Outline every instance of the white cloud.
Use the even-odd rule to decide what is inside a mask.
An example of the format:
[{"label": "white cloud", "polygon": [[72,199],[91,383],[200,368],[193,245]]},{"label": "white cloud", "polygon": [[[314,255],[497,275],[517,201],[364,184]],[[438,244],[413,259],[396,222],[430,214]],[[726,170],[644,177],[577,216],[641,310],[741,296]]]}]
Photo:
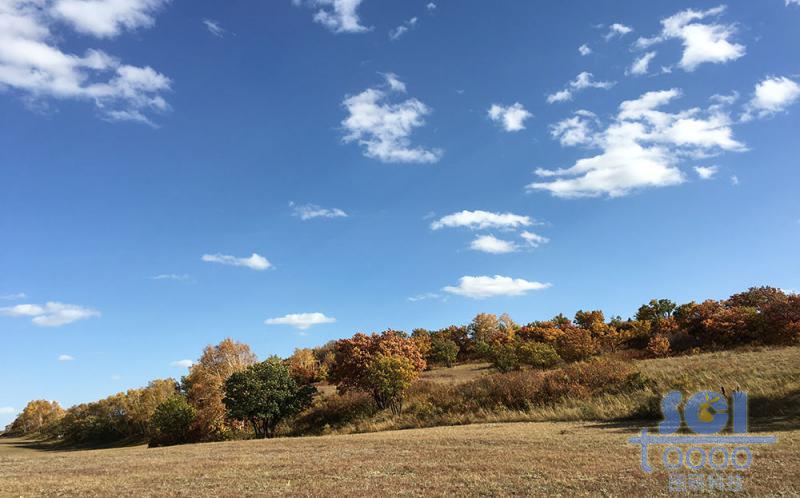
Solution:
[{"label": "white cloud", "polygon": [[467,297],[475,299],[482,299],[501,296],[518,296],[523,295],[530,291],[549,288],[552,285],[548,283],[532,282],[522,279],[516,279],[498,275],[493,277],[487,276],[465,276],[460,278],[458,286],[446,286],[442,290],[448,293]]},{"label": "white cloud", "polygon": [[560,102],[571,100],[574,94],[575,93],[588,88],[609,89],[614,86],[617,82],[605,81],[594,81],[592,73],[586,72],[582,72],[576,76],[576,78],[568,83],[568,87],[562,90],[548,96],[546,101],[549,103]]},{"label": "white cloud", "polygon": [[788,6],[792,4],[796,5],[800,5],[800,0],[785,0],[785,5]]},{"label": "white cloud", "polygon": [[490,107],[488,114],[491,120],[500,123],[505,130],[510,132],[519,131],[525,129],[524,121],[534,116],[524,108],[521,104],[517,102],[509,106],[505,106],[494,104]]},{"label": "white cloud", "polygon": [[619,23],[614,23],[609,27],[609,31],[605,36],[605,40],[609,40],[615,37],[621,37],[633,31],[633,28]]},{"label": "white cloud", "polygon": [[0,415],[12,415],[17,413],[16,409],[12,407],[0,407]]},{"label": "white cloud", "polygon": [[730,177],[730,181],[733,186],[738,186],[740,183],[738,176],[734,175]]},{"label": "white cloud", "polygon": [[322,324],[335,323],[336,319],[331,317],[327,317],[323,313],[316,312],[312,313],[308,313],[288,314],[282,317],[266,319],[264,324],[271,325],[288,325],[301,330],[305,330],[314,325]]},{"label": "white cloud", "polygon": [[246,258],[220,254],[206,254],[201,257],[202,261],[207,262],[217,263],[225,265],[244,267],[259,271],[266,270],[272,266],[270,262],[265,258],[254,252],[251,256]]},{"label": "white cloud", "polygon": [[659,35],[651,38],[639,38],[636,43],[637,48],[645,48],[672,39],[680,39],[684,47],[682,58],[678,65],[686,71],[693,71],[702,63],[723,63],[740,58],[745,54],[745,47],[729,40],[735,33],[735,26],[712,23],[704,24],[696,22],[706,18],[720,16],[725,10],[726,6],[722,5],[705,11],[697,11],[689,9],[680,12],[661,21],[663,29]]},{"label": "white cloud", "polygon": [[431,229],[436,230],[443,228],[450,228],[463,227],[471,229],[487,229],[491,228],[506,229],[516,229],[520,227],[533,225],[533,222],[530,217],[511,213],[496,213],[479,210],[472,211],[464,210],[463,211],[447,215],[431,223]]},{"label": "white cloud", "polygon": [[[19,91],[27,101],[42,105],[47,98],[79,100],[93,103],[103,119],[110,121],[133,121],[154,125],[147,114],[165,112],[169,107],[162,94],[170,90],[170,79],[149,67],[140,67],[123,64],[120,60],[100,50],[89,49],[82,56],[65,52],[56,44],[61,40],[51,32],[50,25],[55,22],[49,0],[0,0],[0,87]],[[56,6],[83,5],[82,1],[63,1]],[[129,27],[133,21],[119,21],[119,26]]]},{"label": "white cloud", "polygon": [[649,66],[650,62],[654,59],[657,54],[654,50],[646,53],[640,57],[635,60],[627,72],[628,74],[637,75],[644,75],[648,73]]},{"label": "white cloud", "polygon": [[30,304],[22,304],[10,307],[0,308],[0,314],[12,317],[32,317],[32,321],[35,325],[49,327],[55,327],[65,325],[80,320],[100,316],[100,312],[96,310],[76,305],[60,303],[61,302],[48,302],[44,305]]},{"label": "white cloud", "polygon": [[221,38],[225,36],[226,30],[222,28],[218,21],[211,19],[203,19],[203,23],[210,33],[217,37]]},{"label": "white cloud", "polygon": [[302,220],[308,220],[316,218],[331,218],[348,217],[347,213],[338,208],[324,208],[314,204],[296,205],[290,201],[290,207],[293,207],[293,215],[298,217]]},{"label": "white cloud", "polygon": [[562,146],[574,146],[591,144],[594,139],[594,133],[593,129],[594,125],[597,121],[596,115],[590,111],[582,110],[578,110],[572,118],[565,119],[551,126],[550,130],[552,138],[559,140]]},{"label": "white cloud", "polygon": [[[357,142],[363,147],[365,156],[389,163],[435,163],[441,158],[442,152],[437,149],[427,149],[420,147],[412,147],[409,138],[414,129],[425,125],[424,117],[432,112],[425,104],[414,98],[397,103],[388,103],[389,92],[381,88],[370,88],[358,94],[346,97],[342,104],[349,114],[341,123],[346,132],[344,142]],[[388,90],[397,93],[405,90],[405,85],[391,73],[387,77]]]},{"label": "white cloud", "polygon": [[800,99],[800,85],[791,79],[784,77],[768,77],[756,84],[753,97],[745,107],[745,111],[742,117],[742,121],[750,121],[754,116],[763,117],[767,117],[774,114],[782,112],[795,103]]},{"label": "white cloud", "polygon": [[526,242],[530,246],[534,248],[538,247],[549,242],[549,238],[545,237],[529,231],[523,231],[520,235]]},{"label": "white cloud", "polygon": [[190,275],[186,274],[174,274],[161,274],[155,275],[150,278],[153,280],[165,280],[182,281],[186,281],[190,279]]},{"label": "white cloud", "polygon": [[[745,146],[733,138],[730,116],[717,104],[706,110],[695,108],[675,113],[657,110],[681,95],[678,89],[646,93],[636,100],[626,101],[621,104],[616,119],[602,131],[595,132],[590,138],[584,140],[578,132],[575,138],[567,141],[573,143],[585,143],[601,150],[600,154],[581,159],[569,168],[552,170],[539,169],[535,172],[542,178],[560,177],[554,180],[531,183],[527,189],[545,190],[558,197],[566,198],[605,195],[612,197],[622,196],[640,188],[676,185],[685,182],[685,176],[676,165],[686,157],[704,157],[724,151],[744,151]],[[564,131],[553,135],[563,141]],[[581,129],[574,127],[564,127],[564,130]]]},{"label": "white cloud", "polygon": [[716,166],[695,166],[694,169],[700,179],[705,180],[710,180],[718,172],[719,168]]},{"label": "white cloud", "polygon": [[58,356],[58,361],[62,362],[66,362],[73,361],[76,359],[73,356],[65,354],[62,354]]},{"label": "white cloud", "polygon": [[319,8],[314,15],[314,21],[321,24],[334,33],[363,33],[371,29],[360,24],[360,19],[357,10],[363,0],[308,0],[304,2],[303,0],[293,0],[294,5],[300,5],[304,4],[315,8]]},{"label": "white cloud", "polygon": [[578,49],[580,55],[585,56],[586,56],[592,53],[592,49],[586,44],[582,44]]},{"label": "white cloud", "polygon": [[492,235],[477,236],[471,243],[469,247],[473,250],[493,254],[505,254],[515,252],[518,250],[518,246],[513,242],[496,238]]},{"label": "white cloud", "polygon": [[16,300],[23,299],[27,298],[27,294],[19,292],[21,293],[14,293],[2,295],[0,295],[0,300]]},{"label": "white cloud", "polygon": [[183,360],[179,360],[171,362],[170,366],[174,367],[185,368],[189,368],[194,365],[194,360],[184,359]]},{"label": "white cloud", "polygon": [[408,90],[404,82],[402,82],[396,74],[392,73],[385,73],[383,75],[389,88],[393,91],[404,93]]},{"label": "white cloud", "polygon": [[394,41],[398,39],[410,30],[415,28],[418,21],[418,17],[413,17],[407,21],[403,24],[396,27],[389,31],[389,38]]},{"label": "white cloud", "polygon": [[133,30],[140,27],[147,28],[152,27],[155,22],[153,15],[170,1],[168,0],[56,0],[51,8],[54,15],[62,19],[74,27],[78,32],[102,38],[110,38],[118,36],[123,30]]},{"label": "white cloud", "polygon": [[[432,11],[436,9],[437,7],[437,5],[433,2],[429,2],[426,6],[427,10]],[[796,1],[800,1],[800,0],[796,0]]]},{"label": "white cloud", "polygon": [[406,298],[411,302],[417,302],[425,300],[434,299],[440,299],[441,297],[439,294],[435,293],[425,293]]}]

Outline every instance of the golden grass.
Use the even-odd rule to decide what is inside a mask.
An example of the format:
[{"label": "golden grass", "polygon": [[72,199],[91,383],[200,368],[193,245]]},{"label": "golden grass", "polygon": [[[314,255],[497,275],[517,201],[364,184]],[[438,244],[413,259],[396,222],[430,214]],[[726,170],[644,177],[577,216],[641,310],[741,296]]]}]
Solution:
[{"label": "golden grass", "polygon": [[[141,447],[73,452],[40,452],[34,456],[0,456],[0,496],[58,495],[63,496],[223,496],[286,495],[309,496],[491,496],[640,496],[667,495],[665,474],[644,475],[639,469],[639,449],[625,442],[637,428],[579,423],[515,423],[507,424],[485,424],[363,434],[201,444],[151,449]],[[800,431],[778,431],[779,445],[755,450],[753,470],[746,475],[746,494],[796,496],[800,491]]]}]

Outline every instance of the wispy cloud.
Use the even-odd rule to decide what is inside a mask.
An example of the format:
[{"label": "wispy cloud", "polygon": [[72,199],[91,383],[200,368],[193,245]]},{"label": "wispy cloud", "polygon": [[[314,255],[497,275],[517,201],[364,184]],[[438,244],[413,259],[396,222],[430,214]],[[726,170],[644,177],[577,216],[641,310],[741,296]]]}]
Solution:
[{"label": "wispy cloud", "polygon": [[405,34],[416,27],[418,22],[418,17],[413,17],[408,20],[402,24],[390,30],[388,35],[390,40],[394,41],[399,39]]},{"label": "wispy cloud", "polygon": [[320,324],[327,324],[336,322],[335,318],[325,316],[323,313],[315,312],[311,313],[306,313],[288,314],[282,317],[272,318],[265,320],[265,324],[270,325],[288,325],[300,330],[306,330],[312,326]]},{"label": "wispy cloud", "polygon": [[314,204],[297,205],[293,202],[289,202],[289,206],[293,208],[293,215],[305,221],[316,218],[333,218],[348,217],[348,214],[344,211],[338,208],[324,208]]},{"label": "wispy cloud", "polygon": [[617,37],[621,37],[632,32],[633,28],[620,23],[614,23],[609,26],[609,30],[604,37],[607,41]]},{"label": "wispy cloud", "polygon": [[255,270],[260,271],[270,268],[272,265],[266,258],[254,252],[250,257],[237,257],[229,255],[217,254],[206,254],[201,257],[202,261],[232,266],[245,267]]},{"label": "wispy cloud", "polygon": [[222,28],[218,21],[210,19],[203,19],[203,23],[209,32],[216,37],[223,38],[226,32],[226,30]]},{"label": "wispy cloud", "polygon": [[568,87],[552,94],[547,97],[547,102],[550,103],[562,102],[572,100],[574,94],[588,88],[603,89],[610,89],[617,83],[612,81],[598,81],[594,80],[593,74],[585,71],[577,75],[576,78],[568,83]]},{"label": "wispy cloud", "polygon": [[186,274],[179,274],[169,273],[167,274],[160,274],[150,277],[151,280],[162,280],[183,281],[187,281],[191,279],[190,275]]},{"label": "wispy cloud", "polygon": [[337,33],[361,33],[369,31],[371,29],[361,24],[360,18],[357,11],[363,0],[292,0],[294,4],[298,6],[303,5],[317,9],[313,17],[314,21],[324,26],[332,32]]},{"label": "wispy cloud", "polygon": [[491,254],[505,254],[518,251],[519,247],[514,242],[497,238],[490,234],[488,235],[477,236],[470,244],[470,249]]},{"label": "wispy cloud", "polygon": [[494,297],[509,296],[519,296],[524,295],[530,291],[541,290],[551,287],[550,283],[543,283],[496,275],[492,277],[488,276],[465,276],[460,278],[458,286],[449,286],[442,288],[445,292],[475,299],[482,299]]},{"label": "wispy cloud", "polygon": [[719,169],[717,166],[695,166],[694,169],[700,179],[704,180],[708,180],[712,179]]},{"label": "wispy cloud", "polygon": [[650,62],[655,58],[657,54],[654,50],[646,53],[635,60],[631,66],[625,73],[630,74],[637,76],[644,75],[648,73],[649,67]]},{"label": "wispy cloud", "polygon": [[27,294],[21,292],[19,293],[15,293],[0,295],[0,300],[18,300],[27,298]]},{"label": "wispy cloud", "polygon": [[411,302],[417,302],[427,300],[438,299],[442,299],[442,295],[435,293],[424,293],[413,296],[409,297],[406,299]]},{"label": "wispy cloud", "polygon": [[591,54],[593,50],[586,44],[582,44],[578,49],[579,53],[583,56],[587,56]]},{"label": "wispy cloud", "polygon": [[76,321],[100,316],[100,312],[93,309],[71,304],[66,304],[58,302],[48,302],[44,305],[32,304],[22,304],[10,307],[0,308],[0,315],[15,317],[31,317],[34,324],[39,326],[50,327],[55,327],[65,325]]},{"label": "wispy cloud", "polygon": [[17,410],[12,407],[6,406],[4,407],[0,407],[0,415],[13,415],[17,413]]},{"label": "wispy cloud", "polygon": [[184,360],[179,360],[171,362],[170,366],[174,367],[183,368],[190,368],[195,363],[191,360],[187,359],[182,359]]},{"label": "wispy cloud", "polygon": [[72,356],[67,354],[62,354],[58,356],[58,361],[61,362],[66,362],[73,361],[76,359]]}]

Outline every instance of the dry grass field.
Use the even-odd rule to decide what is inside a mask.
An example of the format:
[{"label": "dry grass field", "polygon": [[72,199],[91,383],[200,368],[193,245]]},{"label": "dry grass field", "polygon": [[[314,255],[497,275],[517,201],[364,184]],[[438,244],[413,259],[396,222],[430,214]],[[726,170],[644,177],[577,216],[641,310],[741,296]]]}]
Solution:
[{"label": "dry grass field", "polygon": [[[0,456],[0,495],[5,496],[232,496],[288,494],[302,496],[348,495],[353,496],[490,496],[528,495],[543,496],[648,496],[666,494],[667,479],[664,474],[645,475],[638,469],[639,450],[625,441],[637,428],[583,423],[542,423],[480,424],[364,434],[202,444],[153,449],[141,447],[73,452],[19,452]],[[800,431],[778,431],[779,445],[754,451],[754,464],[744,483],[748,495],[797,496],[800,492]]]},{"label": "dry grass field", "polygon": [[[639,469],[639,448],[626,442],[639,428],[639,422],[612,422],[655,393],[670,389],[733,388],[738,386],[750,393],[752,410],[751,430],[778,436],[778,445],[754,449],[754,468],[746,474],[745,493],[756,496],[800,496],[800,347],[714,353],[636,362],[636,367],[655,383],[650,390],[562,402],[524,412],[487,413],[458,423],[491,422],[407,430],[380,431],[398,427],[402,420],[370,420],[342,431],[371,431],[367,433],[201,444],[151,449],[142,446],[98,450],[66,451],[24,440],[0,438],[0,496],[236,496],[285,494],[303,496],[351,495],[464,496],[647,496],[668,494],[666,474],[644,475]],[[475,364],[425,372],[426,380],[450,384],[469,381],[490,372],[485,365]]]}]

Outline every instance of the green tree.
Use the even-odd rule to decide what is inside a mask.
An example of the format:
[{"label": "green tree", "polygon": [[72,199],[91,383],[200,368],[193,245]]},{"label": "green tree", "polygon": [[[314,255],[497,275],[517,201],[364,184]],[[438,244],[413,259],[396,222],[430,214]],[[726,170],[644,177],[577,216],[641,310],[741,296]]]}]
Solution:
[{"label": "green tree", "polygon": [[429,358],[434,363],[445,365],[450,368],[457,359],[460,349],[458,344],[454,341],[438,334],[434,334],[431,339]]},{"label": "green tree", "polygon": [[279,358],[273,357],[263,362],[253,365],[242,371],[231,374],[225,383],[225,395],[223,402],[230,418],[251,423],[257,438],[273,438],[277,425],[286,418],[298,413],[310,405],[317,388],[310,385],[298,385],[287,368]]},{"label": "green tree", "polygon": [[379,354],[371,362],[367,371],[367,378],[370,385],[372,394],[379,408],[383,409],[390,408],[395,415],[399,415],[402,410],[403,401],[405,392],[419,375],[419,371],[409,358],[401,356]]},{"label": "green tree", "polygon": [[520,363],[528,365],[537,368],[549,368],[558,363],[561,359],[553,346],[549,344],[537,342],[523,342],[518,345],[516,353]]},{"label": "green tree", "polygon": [[656,327],[661,320],[671,317],[676,308],[676,304],[670,300],[666,299],[652,299],[649,303],[641,306],[636,313],[636,320],[650,321]]},{"label": "green tree", "polygon": [[156,407],[151,422],[151,433],[150,444],[153,446],[183,444],[191,441],[191,430],[197,416],[197,412],[187,401],[184,395],[174,394]]}]

